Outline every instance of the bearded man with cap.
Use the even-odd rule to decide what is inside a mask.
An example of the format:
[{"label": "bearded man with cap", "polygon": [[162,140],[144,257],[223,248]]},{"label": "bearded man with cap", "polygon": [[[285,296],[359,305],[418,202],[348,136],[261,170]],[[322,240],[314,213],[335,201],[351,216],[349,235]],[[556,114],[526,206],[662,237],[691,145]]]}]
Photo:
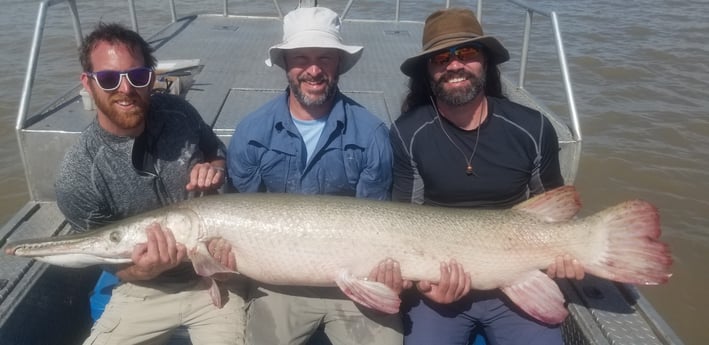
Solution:
[{"label": "bearded man with cap", "polygon": [[[341,93],[337,86],[340,75],[350,70],[361,57],[363,47],[343,44],[340,32],[340,20],[336,13],[324,7],[297,8],[285,16],[283,42],[270,48],[267,63],[285,69],[288,82],[286,90],[246,117],[238,124],[229,145],[227,157],[228,173],[233,186],[240,192],[255,192],[344,195],[383,200],[390,199],[392,155],[387,126],[358,103]],[[322,326],[332,344],[401,344],[403,340],[401,320],[399,314],[387,315],[358,306],[335,287],[314,287],[272,286],[254,282],[249,295],[246,338],[248,344],[303,344]],[[385,259],[368,278],[384,283],[399,293],[403,286],[400,270],[395,262]]]},{"label": "bearded man with cap", "polygon": [[[403,62],[400,70],[410,78],[408,94],[402,106],[402,114],[395,122],[390,131],[394,154],[392,199],[399,201],[448,207],[508,208],[532,196],[564,184],[560,170],[558,140],[552,124],[539,112],[508,100],[502,92],[498,65],[510,59],[508,52],[496,38],[485,35],[473,11],[454,8],[435,12],[425,21],[421,52]],[[405,345],[450,344],[467,344],[476,333],[484,332],[489,344],[564,344],[559,326],[538,323],[515,307],[501,291],[471,291],[469,276],[460,265],[453,262],[442,267],[448,278],[437,284],[422,281],[404,297]],[[549,276],[581,279],[585,273],[579,263],[569,256],[564,256],[551,263],[547,272]]]}]

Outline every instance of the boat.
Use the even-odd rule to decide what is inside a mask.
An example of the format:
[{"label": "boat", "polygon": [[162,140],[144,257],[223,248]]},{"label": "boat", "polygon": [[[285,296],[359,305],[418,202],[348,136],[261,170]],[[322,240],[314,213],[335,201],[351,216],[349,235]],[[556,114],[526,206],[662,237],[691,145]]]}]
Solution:
[{"label": "boat", "polygon": [[[220,0],[223,5],[222,13],[203,13],[177,17],[175,0],[166,3],[172,21],[147,40],[155,47],[159,62],[158,79],[160,91],[179,95],[191,102],[222,140],[227,143],[237,123],[247,114],[284,89],[286,83],[282,70],[264,66],[266,49],[281,39],[283,11],[278,1],[274,0],[272,13],[267,15],[239,14],[242,8],[230,8],[230,0]],[[54,98],[38,111],[29,112],[42,38],[53,29],[47,24],[46,15],[60,4],[67,4],[78,45],[82,35],[76,0],[41,0],[39,6],[27,69],[17,115],[16,132],[30,199],[0,230],[0,245],[25,238],[66,234],[70,228],[56,205],[53,185],[56,168],[68,148],[94,117],[93,104],[79,84]],[[99,274],[99,268],[73,269],[47,265],[28,259],[0,254],[0,344],[76,344],[83,340],[91,325],[88,297]],[[518,0],[505,0],[506,11],[517,11],[524,15],[522,43],[523,49],[514,63],[518,67],[515,82],[506,74],[503,80],[505,93],[514,101],[539,110],[551,120],[558,134],[561,151],[562,173],[567,184],[573,183],[577,173],[582,145],[582,136],[557,13],[538,8]],[[423,21],[400,20],[400,9],[407,1],[393,0],[393,12],[389,19],[349,18],[350,10],[357,5],[356,0],[349,0],[341,13],[346,43],[365,45],[365,52],[359,63],[340,80],[340,87],[343,92],[367,107],[389,124],[397,117],[406,87],[406,78],[399,70],[400,63],[420,50]],[[590,276],[581,281],[561,281],[560,285],[568,302],[569,316],[562,326],[565,344],[684,344],[635,287]],[[554,45],[567,109],[564,117],[551,110],[526,89],[528,56],[532,24],[549,26],[553,35],[541,38]],[[128,0],[128,8],[134,31],[140,31],[134,1]],[[474,9],[481,19],[486,9],[482,0],[465,5]],[[301,1],[301,6],[316,6],[316,0]],[[253,6],[256,2],[240,1],[239,6]]]}]

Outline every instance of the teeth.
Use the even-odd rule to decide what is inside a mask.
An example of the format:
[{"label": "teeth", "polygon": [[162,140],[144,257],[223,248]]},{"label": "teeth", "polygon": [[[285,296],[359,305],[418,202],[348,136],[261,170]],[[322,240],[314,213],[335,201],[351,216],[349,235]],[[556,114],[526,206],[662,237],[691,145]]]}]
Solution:
[{"label": "teeth", "polygon": [[457,78],[453,78],[448,80],[448,82],[453,83],[461,82],[466,80],[466,78],[459,77]]}]

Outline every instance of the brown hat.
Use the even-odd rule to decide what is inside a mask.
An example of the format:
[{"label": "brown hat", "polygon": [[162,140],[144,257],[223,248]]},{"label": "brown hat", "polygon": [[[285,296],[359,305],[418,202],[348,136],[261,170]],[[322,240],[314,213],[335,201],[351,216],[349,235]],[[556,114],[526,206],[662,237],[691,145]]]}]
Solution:
[{"label": "brown hat", "polygon": [[423,31],[422,46],[422,52],[404,61],[400,67],[401,71],[408,76],[412,76],[420,63],[424,61],[431,53],[462,44],[472,42],[479,42],[484,46],[488,54],[488,57],[493,63],[498,64],[509,60],[509,53],[495,37],[484,35],[482,28],[475,15],[471,10],[460,8],[451,8],[437,11],[432,14],[426,19]]}]

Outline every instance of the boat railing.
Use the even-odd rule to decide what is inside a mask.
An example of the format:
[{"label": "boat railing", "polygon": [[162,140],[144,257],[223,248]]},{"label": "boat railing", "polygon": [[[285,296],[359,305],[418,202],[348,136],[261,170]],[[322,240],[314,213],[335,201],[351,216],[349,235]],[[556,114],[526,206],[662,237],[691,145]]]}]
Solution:
[{"label": "boat railing", "polygon": [[40,3],[30,50],[30,55],[28,59],[28,67],[25,76],[21,95],[16,124],[16,130],[20,130],[24,127],[29,110],[32,90],[34,83],[41,43],[45,26],[47,14],[49,8],[63,2],[67,2],[70,9],[77,47],[81,45],[82,38],[81,27],[75,0],[43,0]]},{"label": "boat railing", "polygon": [[[569,111],[570,125],[558,121],[554,122],[558,130],[568,131],[569,135],[560,136],[560,144],[562,144],[562,154],[567,155],[570,163],[564,174],[566,181],[573,182],[578,164],[581,142],[581,132],[562,39],[557,16],[555,12],[546,11],[525,3],[519,0],[505,0],[522,8],[526,13],[526,18],[518,80],[511,91],[527,100],[537,108],[548,114],[554,114],[533,98],[525,88],[532,22],[535,17],[550,17]],[[78,48],[83,38],[76,0],[42,0],[39,4],[39,8],[35,25],[28,62],[18,109],[16,127],[20,156],[26,172],[28,165],[28,154],[21,136],[21,131],[43,118],[52,114],[54,109],[68,99],[75,97],[80,86],[72,88],[56,100],[46,105],[30,118],[30,105],[34,83],[37,72],[39,55],[48,13],[59,4],[67,3],[73,25],[75,42]],[[127,0],[133,29],[139,33],[140,28],[135,9],[135,0]],[[175,0],[168,0],[166,10],[170,13],[172,24],[178,20]],[[395,0],[395,11],[390,18],[392,22],[398,23],[403,22],[400,15],[402,0]],[[231,12],[228,0],[222,0],[223,6],[222,15],[226,17],[237,15]],[[348,0],[341,14],[342,19],[346,18],[356,1]],[[482,22],[483,12],[483,0],[477,0],[477,15]],[[272,0],[278,17],[282,18],[283,12],[278,0]],[[317,6],[317,0],[300,0],[301,6]],[[27,180],[31,199],[37,199],[29,176]],[[451,5],[451,1],[445,0],[443,5],[448,9]]]},{"label": "boat railing", "polygon": [[[521,89],[525,87],[531,28],[535,14],[550,18],[564,87],[567,100],[574,138],[580,142],[582,137],[567,61],[557,15],[555,11],[547,11],[517,0],[505,0],[523,8],[526,12],[525,26],[517,87]],[[80,46],[82,38],[81,26],[76,4],[76,0],[44,0],[40,2],[33,36],[27,70],[23,85],[16,126],[18,130],[23,128],[28,114],[32,88],[34,81],[39,53],[48,10],[53,6],[65,2],[69,5],[77,46]],[[135,9],[135,0],[127,0],[133,29],[139,33],[139,25]],[[176,9],[174,0],[168,0],[168,6],[172,23],[177,21]],[[483,0],[477,0],[477,12],[478,20],[482,22],[483,10]],[[341,14],[342,19],[346,18],[355,0],[349,0]],[[400,21],[401,0],[396,0],[394,21]],[[229,0],[223,0],[223,16],[229,16]],[[283,16],[278,0],[272,0],[279,17]],[[316,6],[317,0],[302,0]],[[446,0],[445,7],[450,8],[450,0]]]},{"label": "boat railing", "polygon": [[[531,37],[531,30],[534,14],[549,18],[551,22],[551,26],[554,38],[565,93],[567,101],[574,139],[580,142],[582,138],[576,105],[565,53],[563,41],[559,25],[558,17],[556,12],[543,10],[519,0],[505,0],[522,8],[526,11],[525,20],[525,27],[523,35],[522,48],[519,71],[517,87],[524,90],[527,72],[527,66],[529,50],[529,44]],[[477,13],[478,19],[482,24],[482,18],[483,12],[482,8],[483,0],[477,0]]]}]

